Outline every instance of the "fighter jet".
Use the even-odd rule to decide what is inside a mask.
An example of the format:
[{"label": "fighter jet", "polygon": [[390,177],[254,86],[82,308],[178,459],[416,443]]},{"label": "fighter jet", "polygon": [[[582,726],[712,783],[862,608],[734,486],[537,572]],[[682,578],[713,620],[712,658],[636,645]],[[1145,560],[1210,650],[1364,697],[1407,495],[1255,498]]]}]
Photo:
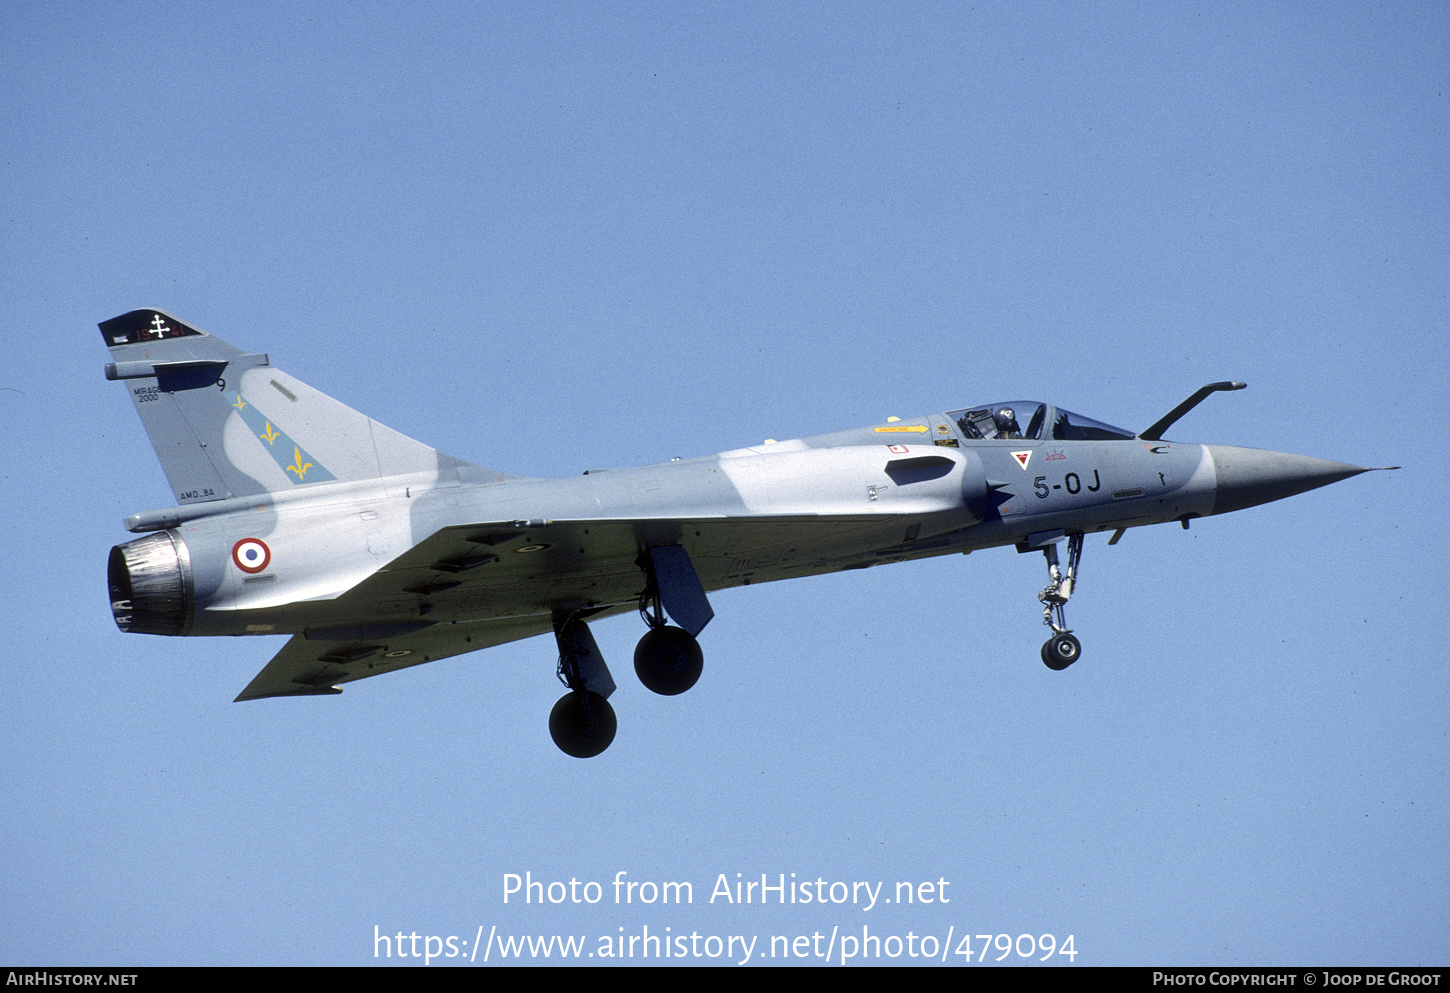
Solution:
[{"label": "fighter jet", "polygon": [[290,640],[235,699],[337,694],[344,683],[549,632],[557,639],[557,676],[568,689],[549,716],[552,739],[569,756],[594,757],[614,740],[614,681],[588,625],[596,620],[637,610],[647,629],[633,654],[636,674],[656,694],[682,694],[700,678],[704,660],[697,638],[713,616],[709,591],[997,547],[1044,553],[1049,583],[1038,595],[1050,635],[1039,654],[1050,670],[1076,663],[1082,648],[1065,619],[1087,533],[1111,532],[1110,546],[1131,528],[1227,513],[1290,496],[1365,472],[1364,467],[1270,451],[1165,441],[1166,430],[1213,391],[1243,389],[1236,381],[1206,385],[1142,432],[1121,429],[1039,400],[994,402],[639,468],[593,471],[564,480],[527,478],[479,467],[407,438],[279,370],[265,354],[247,353],[156,308],[143,308],[99,324],[112,358],[104,374],[126,385],[175,494],[177,506],[128,516],[125,528],[143,536],[112,548],[107,568],[112,612],[121,631],[173,636],[290,634]]}]

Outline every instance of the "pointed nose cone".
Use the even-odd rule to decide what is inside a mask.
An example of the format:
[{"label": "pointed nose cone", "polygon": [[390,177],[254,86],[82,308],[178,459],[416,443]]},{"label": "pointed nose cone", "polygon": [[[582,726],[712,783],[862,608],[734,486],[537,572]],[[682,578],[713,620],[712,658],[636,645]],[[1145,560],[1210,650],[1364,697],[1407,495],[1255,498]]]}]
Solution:
[{"label": "pointed nose cone", "polygon": [[1357,475],[1370,470],[1360,466],[1270,451],[1227,446],[1207,445],[1216,470],[1215,502],[1211,514],[1221,514],[1285,498]]}]

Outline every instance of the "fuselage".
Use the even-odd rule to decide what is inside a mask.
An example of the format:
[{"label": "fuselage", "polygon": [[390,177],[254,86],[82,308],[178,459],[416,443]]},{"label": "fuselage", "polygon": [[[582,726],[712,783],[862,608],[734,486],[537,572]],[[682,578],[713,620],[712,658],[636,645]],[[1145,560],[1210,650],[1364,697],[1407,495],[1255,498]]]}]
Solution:
[{"label": "fuselage", "polygon": [[[935,415],[643,467],[602,471],[564,479],[504,478],[465,466],[371,480],[329,483],[251,500],[212,501],[138,516],[127,522],[136,530],[163,529],[130,545],[148,543],[146,560],[167,571],[164,630],[133,620],[127,629],[193,635],[292,633],[313,625],[360,621],[355,606],[337,606],[340,596],[442,528],[479,522],[636,521],[641,544],[679,544],[689,552],[706,591],[1006,545],[1053,532],[1088,533],[1192,519],[1245,505],[1243,469],[1235,507],[1223,508],[1218,486],[1225,462],[1261,464],[1267,455],[1289,460],[1275,476],[1301,476],[1309,468],[1358,469],[1319,460],[1198,444],[1123,439],[967,438],[956,417]],[[545,614],[561,605],[611,612],[633,608],[644,582],[633,562],[642,548],[615,544],[609,548],[540,547],[535,552],[563,577],[579,572],[570,563],[588,561],[590,571],[618,578],[596,582],[582,605],[577,591],[542,594],[527,608]],[[430,623],[491,616],[486,594],[429,596]],[[723,543],[709,522],[757,521]],[[137,565],[129,583],[145,585]]]}]

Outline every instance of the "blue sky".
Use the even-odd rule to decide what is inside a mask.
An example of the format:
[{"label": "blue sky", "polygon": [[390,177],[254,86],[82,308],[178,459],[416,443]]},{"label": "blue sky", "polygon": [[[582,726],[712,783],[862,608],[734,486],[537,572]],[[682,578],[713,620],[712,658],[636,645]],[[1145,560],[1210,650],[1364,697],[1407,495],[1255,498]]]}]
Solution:
[{"label": "blue sky", "polygon": [[[16,323],[0,380],[7,505],[0,621],[13,649],[0,674],[0,961],[13,964],[373,964],[376,933],[456,936],[470,952],[478,933],[624,935],[758,936],[843,935],[1074,935],[1077,964],[1444,964],[1450,956],[1447,682],[1443,651],[1447,376],[1447,12],[1438,4],[241,4],[16,3],[0,14],[2,294]],[[165,308],[415,438],[481,465],[539,477],[692,456],[1009,397],[1035,397],[1140,430],[1204,382],[1239,378],[1250,390],[1211,397],[1170,436],[1401,468],[1224,517],[1089,540],[1069,616],[1085,656],[1062,674],[1039,663],[1041,558],[999,550],[715,594],[702,683],[681,698],[653,697],[628,672],[640,624],[627,616],[594,628],[618,678],[619,738],[599,760],[569,760],[548,741],[555,647],[541,638],[354,684],[339,698],[231,703],[282,639],[165,639],[117,632],[106,604],[104,567],[125,515],[174,502],[124,391],[104,380],[97,322],[143,305]],[[733,906],[708,894],[737,875],[885,884],[948,880],[949,904]],[[505,875],[603,884],[597,905],[503,903]],[[614,905],[612,879],[692,882],[690,906]]]}]

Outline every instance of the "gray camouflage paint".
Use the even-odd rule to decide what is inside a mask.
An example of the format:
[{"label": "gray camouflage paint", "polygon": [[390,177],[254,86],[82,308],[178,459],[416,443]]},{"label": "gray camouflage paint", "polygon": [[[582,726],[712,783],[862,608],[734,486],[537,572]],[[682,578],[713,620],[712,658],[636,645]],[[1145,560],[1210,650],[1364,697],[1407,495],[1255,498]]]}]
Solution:
[{"label": "gray camouflage paint", "polygon": [[1358,466],[1248,449],[1150,440],[973,439],[949,415],[937,414],[656,465],[559,479],[522,478],[465,463],[399,434],[274,368],[266,355],[247,354],[158,310],[131,312],[100,325],[114,359],[106,376],[126,383],[179,504],[126,519],[132,532],[167,531],[172,543],[145,546],[153,559],[171,547],[187,587],[180,606],[168,586],[163,599],[174,620],[147,628],[125,582],[118,594],[113,551],[113,606],[122,629],[196,635],[297,634],[239,698],[324,692],[339,683],[546,632],[560,612],[593,618],[634,610],[646,583],[639,556],[654,546],[685,548],[706,591],[1025,542],[1031,536],[1098,532],[1192,519],[1277,499],[1366,471]]}]

